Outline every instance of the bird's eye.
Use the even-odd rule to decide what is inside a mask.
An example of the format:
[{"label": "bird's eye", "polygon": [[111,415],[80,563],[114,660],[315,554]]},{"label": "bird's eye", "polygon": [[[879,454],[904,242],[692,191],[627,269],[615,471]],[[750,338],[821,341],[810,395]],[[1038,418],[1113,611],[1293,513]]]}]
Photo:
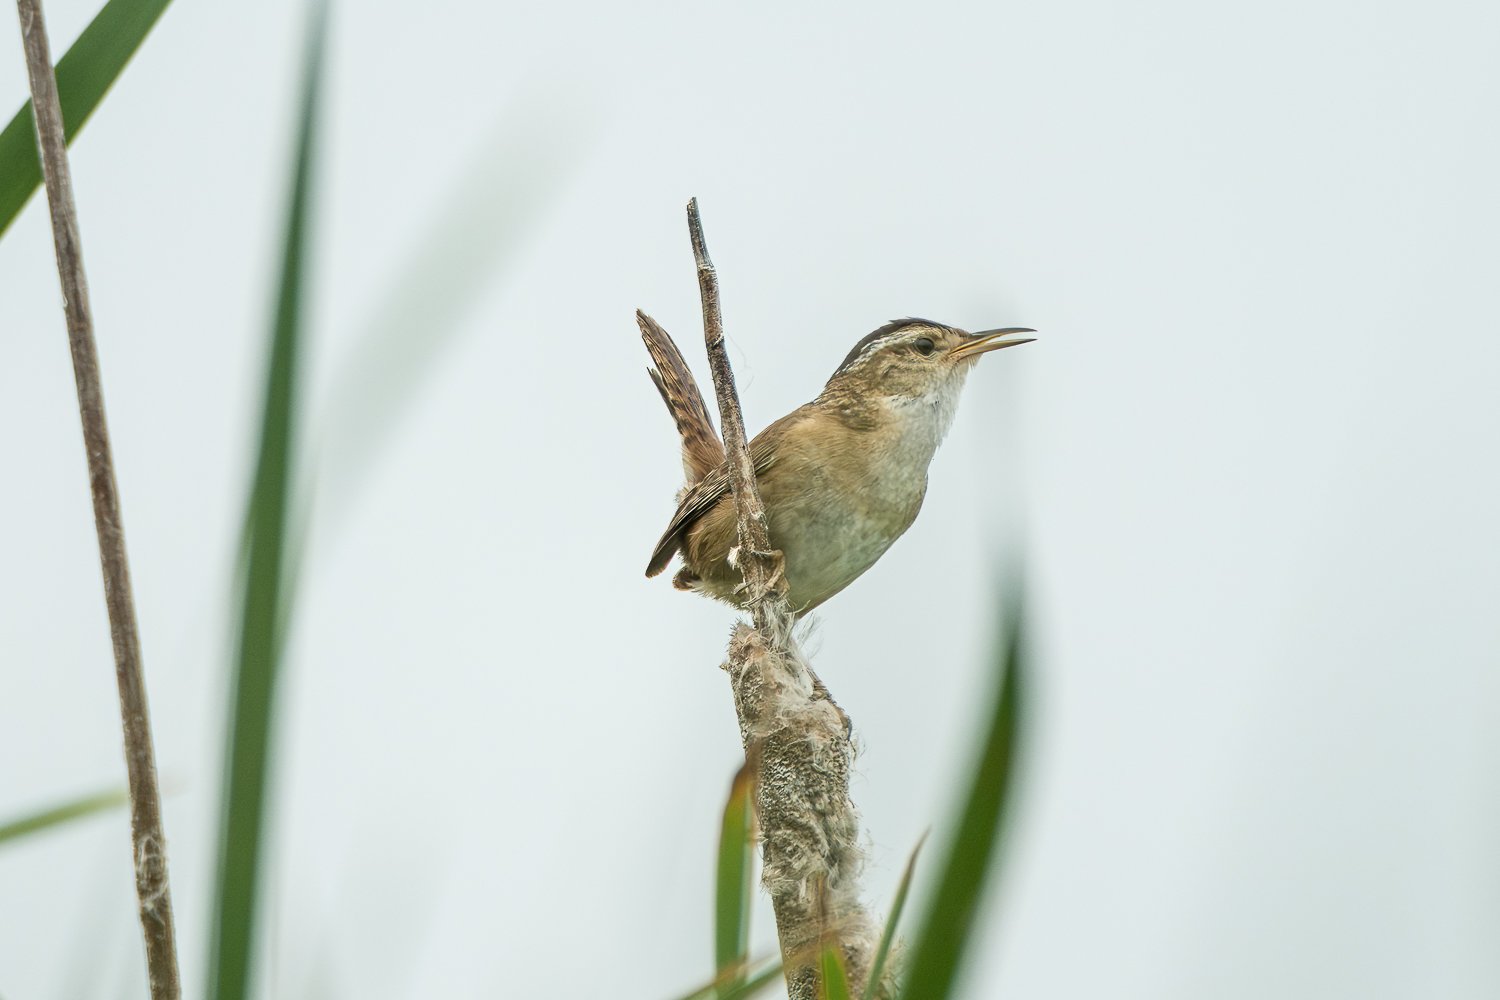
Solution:
[{"label": "bird's eye", "polygon": [[930,356],[935,349],[935,344],[931,339],[923,337],[918,339],[913,342],[913,349],[919,354],[923,356]]}]

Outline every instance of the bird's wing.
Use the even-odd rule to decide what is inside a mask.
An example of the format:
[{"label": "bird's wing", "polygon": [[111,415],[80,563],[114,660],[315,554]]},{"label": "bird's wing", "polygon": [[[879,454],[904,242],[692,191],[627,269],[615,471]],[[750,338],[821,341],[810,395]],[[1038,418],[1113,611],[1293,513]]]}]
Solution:
[{"label": "bird's wing", "polygon": [[[648,577],[655,576],[663,570],[681,546],[683,535],[699,518],[730,493],[730,487],[727,463],[721,462],[683,495],[675,515],[655,547],[646,571]],[[775,457],[763,433],[749,447],[756,475],[760,476],[774,464]]]},{"label": "bird's wing", "polygon": [[657,367],[648,370],[674,421],[681,437],[683,464],[687,482],[692,483],[700,481],[725,460],[725,452],[691,371],[671,337],[653,318],[638,310],[637,317],[643,341]]}]

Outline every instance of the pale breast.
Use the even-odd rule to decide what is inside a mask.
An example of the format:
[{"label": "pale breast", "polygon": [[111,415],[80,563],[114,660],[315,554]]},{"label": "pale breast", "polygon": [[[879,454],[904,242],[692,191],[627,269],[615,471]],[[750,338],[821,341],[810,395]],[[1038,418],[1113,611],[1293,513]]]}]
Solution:
[{"label": "pale breast", "polygon": [[[797,612],[811,610],[839,592],[868,570],[914,522],[926,492],[928,467],[950,419],[952,398],[944,396],[892,405],[855,425],[829,419],[812,428],[806,408],[786,419],[800,418],[795,425],[784,428],[774,465],[758,478],[773,547],[784,553],[789,602]],[[736,539],[733,504],[727,495],[689,530],[684,545],[695,576],[692,587],[737,604],[739,575],[726,558]]]},{"label": "pale breast", "polygon": [[797,474],[778,476],[776,487],[766,499],[773,545],[786,553],[786,573],[793,606],[809,610],[841,591],[871,567],[914,521],[925,494],[929,456],[907,454],[903,442],[877,432],[854,432],[823,442],[830,446],[796,456]]}]

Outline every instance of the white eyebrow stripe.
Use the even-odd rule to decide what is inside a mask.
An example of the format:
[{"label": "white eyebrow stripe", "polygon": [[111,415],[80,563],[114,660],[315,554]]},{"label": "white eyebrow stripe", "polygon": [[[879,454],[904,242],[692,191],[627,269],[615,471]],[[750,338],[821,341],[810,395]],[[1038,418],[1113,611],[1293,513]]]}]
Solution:
[{"label": "white eyebrow stripe", "polygon": [[918,317],[908,317],[903,319],[894,320],[875,330],[851,351],[835,370],[835,375],[865,360],[873,352],[898,341],[902,335],[915,326],[937,330],[951,329],[942,324]]}]

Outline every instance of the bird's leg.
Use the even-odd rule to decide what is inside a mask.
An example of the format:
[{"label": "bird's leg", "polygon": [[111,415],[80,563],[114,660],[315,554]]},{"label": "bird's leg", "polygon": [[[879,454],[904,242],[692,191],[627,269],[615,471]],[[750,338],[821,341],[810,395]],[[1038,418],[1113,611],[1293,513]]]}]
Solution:
[{"label": "bird's leg", "polygon": [[[771,572],[765,583],[764,596],[772,596],[785,597],[787,583],[785,575],[785,557],[781,549],[780,550],[754,551],[754,555],[771,562]],[[734,594],[739,595],[749,592],[750,584],[743,579],[742,559],[742,549],[736,545],[729,552],[728,560],[731,566],[741,571],[742,581],[734,587]]]},{"label": "bird's leg", "polygon": [[757,555],[769,561],[771,565],[771,572],[766,581],[765,592],[766,596],[784,597],[787,589],[787,582],[785,574],[785,558],[782,550],[772,550],[767,552],[758,552]]}]

